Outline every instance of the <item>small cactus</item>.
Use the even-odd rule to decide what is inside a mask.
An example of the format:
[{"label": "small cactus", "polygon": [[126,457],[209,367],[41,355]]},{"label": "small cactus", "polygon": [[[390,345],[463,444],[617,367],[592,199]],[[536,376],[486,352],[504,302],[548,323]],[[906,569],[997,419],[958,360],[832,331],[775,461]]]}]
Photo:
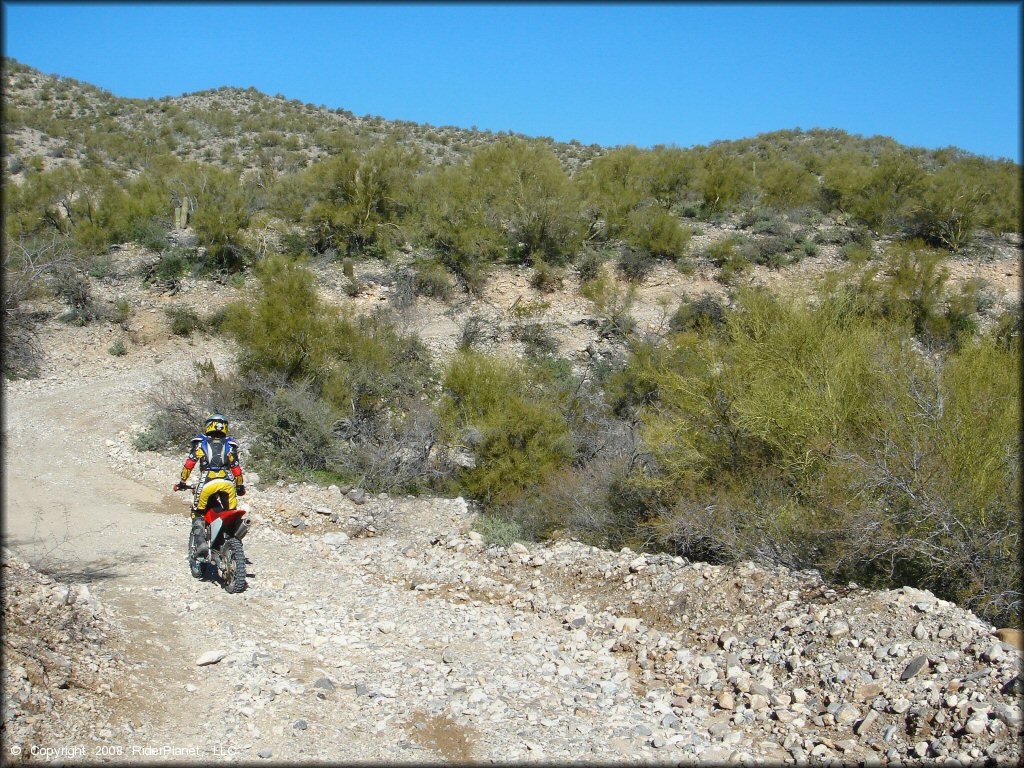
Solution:
[{"label": "small cactus", "polygon": [[343,258],[342,263],[343,273],[345,277],[354,282],[355,282],[353,259],[347,256]]}]

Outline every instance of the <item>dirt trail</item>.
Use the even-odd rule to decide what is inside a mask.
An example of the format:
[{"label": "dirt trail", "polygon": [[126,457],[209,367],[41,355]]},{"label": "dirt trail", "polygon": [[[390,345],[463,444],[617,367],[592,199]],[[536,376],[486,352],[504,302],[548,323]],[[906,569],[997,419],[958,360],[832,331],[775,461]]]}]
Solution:
[{"label": "dirt trail", "polygon": [[[174,462],[160,457],[155,461],[165,473],[162,487],[141,473],[132,456],[117,469],[118,446],[106,437],[143,417],[146,390],[164,373],[180,367],[173,356],[154,368],[92,372],[87,366],[76,376],[10,384],[6,393],[5,543],[14,553],[57,578],[82,583],[117,616],[131,642],[124,650],[130,662],[142,665],[119,686],[115,717],[96,731],[113,735],[83,739],[89,757],[100,743],[123,747],[126,759],[166,758],[166,747],[206,758],[253,759],[258,755],[290,760],[482,760],[545,755],[539,746],[524,747],[522,728],[549,728],[566,695],[565,677],[534,681],[529,640],[562,637],[562,623],[493,605],[411,589],[398,537],[424,545],[430,531],[466,530],[465,506],[443,500],[407,505],[388,538],[352,539],[339,551],[313,539],[257,525],[246,541],[250,588],[241,595],[227,595],[214,583],[191,579],[184,558],[187,498],[165,492],[173,480]],[[564,757],[610,755],[599,732],[584,723],[565,739]],[[484,728],[468,723],[461,708],[496,702]],[[198,668],[195,660],[208,649],[229,651],[220,664]],[[692,755],[698,743],[688,737],[674,753]],[[246,497],[258,511],[260,491]],[[594,679],[606,678],[608,670],[592,670]]]},{"label": "dirt trail", "polygon": [[[13,386],[6,394],[5,445],[8,458],[4,481],[5,542],[15,552],[57,578],[89,584],[92,593],[115,609],[134,641],[129,654],[147,667],[122,693],[120,735],[124,746],[200,748],[208,756],[232,746],[210,724],[222,720],[226,693],[232,690],[219,675],[195,666],[195,659],[208,648],[231,650],[236,639],[245,637],[247,627],[265,625],[277,609],[261,595],[259,573],[253,573],[251,593],[235,598],[222,594],[215,584],[190,581],[184,559],[187,500],[133,478],[130,464],[120,473],[107,466],[104,436],[122,427],[144,401],[144,389],[157,379],[157,370],[128,378],[119,370],[91,378],[74,378],[23,395]],[[250,559],[257,563],[269,563],[289,557],[253,536]],[[217,607],[217,621],[187,609],[189,600],[212,601]],[[138,733],[123,733],[131,720],[145,725]],[[119,744],[117,735],[108,743]]]}]

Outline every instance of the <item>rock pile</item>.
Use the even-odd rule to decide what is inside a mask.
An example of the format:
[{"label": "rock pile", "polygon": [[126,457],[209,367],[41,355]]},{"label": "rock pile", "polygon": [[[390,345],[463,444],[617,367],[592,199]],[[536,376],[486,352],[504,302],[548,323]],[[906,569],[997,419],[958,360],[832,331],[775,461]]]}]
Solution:
[{"label": "rock pile", "polygon": [[468,597],[561,618],[566,631],[595,653],[606,647],[629,658],[632,683],[664,724],[701,722],[713,740],[767,759],[803,762],[812,759],[890,761],[951,758],[961,762],[1014,761],[1020,758],[1022,672],[1020,647],[1004,641],[978,617],[927,592],[910,588],[884,592],[824,585],[817,573],[764,568],[754,565],[716,566],[669,556],[606,551],[567,540],[540,546],[487,547],[472,530],[437,537],[411,582],[456,587]]},{"label": "rock pile", "polygon": [[[8,757],[30,759],[31,746],[64,743],[82,744],[85,738],[108,739],[112,734],[108,726],[112,702],[125,671],[123,654],[112,650],[111,640],[120,632],[86,584],[67,584],[45,575],[3,550],[3,697],[2,740]],[[83,756],[68,754],[65,759]]]}]

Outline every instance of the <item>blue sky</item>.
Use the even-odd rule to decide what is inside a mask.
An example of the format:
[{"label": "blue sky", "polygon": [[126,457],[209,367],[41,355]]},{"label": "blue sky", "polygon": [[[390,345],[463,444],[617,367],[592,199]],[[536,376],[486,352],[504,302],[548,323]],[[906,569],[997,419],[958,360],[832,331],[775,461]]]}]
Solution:
[{"label": "blue sky", "polygon": [[954,145],[975,153],[1020,161],[1020,4],[591,4],[129,4],[4,2],[4,53],[40,70],[90,82],[125,97],[159,97],[230,84],[390,119],[505,130],[606,145],[704,144],[717,139],[735,139],[784,128],[837,128],[864,135],[884,134],[910,145],[932,148]]}]

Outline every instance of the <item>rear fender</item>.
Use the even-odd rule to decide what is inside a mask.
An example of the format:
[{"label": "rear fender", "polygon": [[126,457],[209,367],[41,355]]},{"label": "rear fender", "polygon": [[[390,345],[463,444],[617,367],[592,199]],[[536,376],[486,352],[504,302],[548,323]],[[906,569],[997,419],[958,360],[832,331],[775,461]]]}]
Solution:
[{"label": "rear fender", "polygon": [[238,529],[249,520],[245,519],[246,510],[240,509],[220,511],[209,511],[206,516],[210,526],[210,541],[212,547],[218,547],[221,542],[218,537],[222,540],[224,536],[238,536]]},{"label": "rear fender", "polygon": [[223,522],[220,518],[215,518],[210,522],[209,531],[209,540],[212,547],[216,546],[219,534],[222,532]]}]

